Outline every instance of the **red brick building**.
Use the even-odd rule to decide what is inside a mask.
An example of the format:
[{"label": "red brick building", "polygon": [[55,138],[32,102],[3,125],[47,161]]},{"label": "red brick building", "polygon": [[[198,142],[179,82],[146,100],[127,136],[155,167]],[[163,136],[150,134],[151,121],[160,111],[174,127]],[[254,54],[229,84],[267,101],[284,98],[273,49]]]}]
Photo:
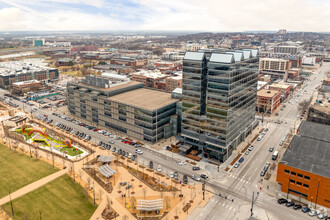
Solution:
[{"label": "red brick building", "polygon": [[271,114],[275,111],[280,104],[281,100],[281,92],[273,90],[269,90],[264,89],[257,91],[257,96],[256,111],[261,112],[263,112]]},{"label": "red brick building", "polygon": [[303,199],[306,204],[313,203],[313,208],[318,204],[330,208],[330,165],[329,161],[330,155],[330,126],[312,122],[303,121],[298,130],[297,135],[294,136],[289,145],[286,151],[278,164],[276,181],[281,185],[282,192],[289,194],[290,199],[300,200]]}]

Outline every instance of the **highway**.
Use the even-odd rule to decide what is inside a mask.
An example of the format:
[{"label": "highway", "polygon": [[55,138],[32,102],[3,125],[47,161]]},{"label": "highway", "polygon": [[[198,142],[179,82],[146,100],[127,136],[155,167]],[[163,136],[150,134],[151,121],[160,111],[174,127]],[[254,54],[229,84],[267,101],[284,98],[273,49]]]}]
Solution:
[{"label": "highway", "polygon": [[[271,153],[268,148],[273,146],[276,150],[280,150],[279,142],[285,134],[295,127],[299,126],[300,120],[297,116],[298,112],[297,108],[298,104],[295,100],[301,101],[309,98],[313,93],[316,86],[320,84],[325,72],[330,70],[330,65],[328,64],[323,66],[311,76],[312,81],[307,81],[307,87],[300,92],[300,96],[295,98],[291,104],[287,103],[284,110],[279,112],[279,116],[274,118],[266,118],[263,127],[267,127],[269,130],[262,140],[253,142],[254,150],[248,155],[244,155],[245,160],[238,168],[234,168],[227,177],[218,181],[210,179],[205,183],[214,189],[215,193],[220,194],[222,197],[215,195],[200,213],[198,219],[234,219],[242,206],[250,204],[253,192],[260,192],[255,204],[255,206],[263,209],[275,217],[272,219],[307,219],[308,216],[300,211],[296,211],[283,205],[277,204],[277,198],[271,197],[259,190],[258,184],[261,179],[260,173],[266,162],[271,162]],[[161,165],[163,174],[169,174],[170,171],[176,171],[180,173],[179,180],[182,180],[183,173],[190,176],[194,173],[191,165],[178,166],[179,161],[148,148],[140,147],[144,154],[137,157],[138,162],[148,167],[151,158],[154,162],[154,169]],[[101,141],[107,142],[110,138],[96,132],[91,131],[86,128],[53,115],[48,110],[38,109],[34,114],[42,115],[46,114],[48,118],[53,119],[53,123],[58,122],[71,127],[77,131],[84,132],[92,137],[91,141],[97,144]],[[112,147],[120,148],[130,153],[135,153],[135,147],[123,143],[115,139],[115,143]],[[99,150],[96,152],[105,155],[112,154],[106,150]],[[18,104],[21,109],[23,109],[23,103],[12,99],[13,103]],[[31,112],[31,108],[36,108],[25,105],[24,108],[26,112]],[[273,122],[278,119],[284,122],[278,125]],[[7,93],[1,89],[0,94]],[[302,93],[305,89],[308,93]],[[202,169],[199,174],[204,172]],[[225,200],[224,196],[228,197]],[[194,181],[189,179],[190,182]]]}]

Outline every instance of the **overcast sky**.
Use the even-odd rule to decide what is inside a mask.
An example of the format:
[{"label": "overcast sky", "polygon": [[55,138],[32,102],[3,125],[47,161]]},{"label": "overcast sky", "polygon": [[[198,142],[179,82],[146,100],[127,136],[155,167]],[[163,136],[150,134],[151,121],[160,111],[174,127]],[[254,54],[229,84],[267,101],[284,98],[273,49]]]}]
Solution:
[{"label": "overcast sky", "polygon": [[42,31],[73,30],[181,30],[226,32],[233,31],[261,30],[266,31],[284,29],[291,31],[305,31],[330,32],[330,0],[0,0],[0,31],[23,31],[38,30]]}]

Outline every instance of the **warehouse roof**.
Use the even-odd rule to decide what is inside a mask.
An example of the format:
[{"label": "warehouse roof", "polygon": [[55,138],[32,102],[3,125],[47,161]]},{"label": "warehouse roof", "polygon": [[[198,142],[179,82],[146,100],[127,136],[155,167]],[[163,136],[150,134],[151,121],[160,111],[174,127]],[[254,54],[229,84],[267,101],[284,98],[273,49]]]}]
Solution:
[{"label": "warehouse roof", "polygon": [[302,136],[314,139],[325,141],[329,143],[330,145],[330,126],[318,123],[307,121],[302,121],[298,129],[299,131],[299,136]]},{"label": "warehouse roof", "polygon": [[142,88],[122,93],[108,98],[108,100],[113,101],[132,106],[139,108],[146,109],[152,111],[163,107],[169,105],[178,101],[177,99],[172,99],[171,97],[171,93],[169,93],[148,89]]},{"label": "warehouse roof", "polygon": [[330,138],[328,134],[330,133],[330,126],[312,122],[303,121],[298,129],[299,131],[297,135],[293,137],[288,149],[286,150],[280,163],[299,169],[325,177],[330,178]]}]

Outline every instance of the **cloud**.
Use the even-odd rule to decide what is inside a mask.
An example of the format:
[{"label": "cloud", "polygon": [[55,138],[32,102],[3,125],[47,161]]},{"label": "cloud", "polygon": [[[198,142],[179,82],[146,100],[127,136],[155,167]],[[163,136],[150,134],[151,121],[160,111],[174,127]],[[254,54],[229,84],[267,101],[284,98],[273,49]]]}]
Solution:
[{"label": "cloud", "polygon": [[0,22],[0,30],[131,30],[182,30],[215,31],[275,30],[283,28],[294,31],[330,31],[330,1],[326,0],[248,0],[211,0],[205,1],[193,0],[90,0],[42,0],[0,0],[8,6],[0,9],[0,20],[6,22]]}]

